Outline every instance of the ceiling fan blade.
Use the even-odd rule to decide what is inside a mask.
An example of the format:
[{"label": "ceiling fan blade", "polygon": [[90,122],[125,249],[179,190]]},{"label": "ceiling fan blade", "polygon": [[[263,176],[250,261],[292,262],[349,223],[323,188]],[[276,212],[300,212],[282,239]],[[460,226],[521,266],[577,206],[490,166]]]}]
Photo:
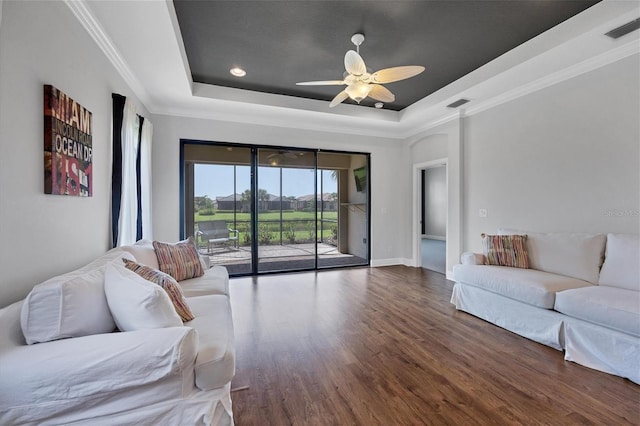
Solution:
[{"label": "ceiling fan blade", "polygon": [[367,72],[365,63],[361,56],[355,51],[350,50],[346,53],[344,61],[345,67],[347,72],[353,75],[359,76],[364,74]]},{"label": "ceiling fan blade", "polygon": [[422,66],[399,66],[401,67],[396,67],[384,69],[376,72],[371,75],[371,83],[388,83],[403,80],[412,77],[421,73],[426,69]]},{"label": "ceiling fan blade", "polygon": [[346,83],[342,80],[329,80],[327,81],[319,81],[299,82],[295,84],[298,85],[305,85],[309,86],[322,85],[342,85]]},{"label": "ceiling fan blade", "polygon": [[375,84],[371,84],[372,88],[368,96],[379,101],[386,102],[393,102],[395,99],[395,95],[385,87],[381,85]]},{"label": "ceiling fan blade", "polygon": [[341,92],[337,94],[331,102],[329,106],[332,108],[341,103],[346,99],[349,97],[345,89]]}]

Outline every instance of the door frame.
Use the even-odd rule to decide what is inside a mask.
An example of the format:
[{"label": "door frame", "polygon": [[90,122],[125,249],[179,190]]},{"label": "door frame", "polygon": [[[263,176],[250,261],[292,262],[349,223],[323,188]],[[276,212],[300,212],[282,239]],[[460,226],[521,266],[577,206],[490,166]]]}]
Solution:
[{"label": "door frame", "polygon": [[[422,208],[422,170],[443,166],[446,168],[447,208],[449,208],[449,188],[448,157],[438,159],[420,163],[413,164],[413,214],[412,239],[413,253],[412,266],[418,267],[422,267],[422,246],[421,242],[422,238],[421,226]],[[448,214],[447,213],[446,228],[446,233],[445,242],[449,241],[450,226]]]},{"label": "door frame", "polygon": [[[367,266],[371,266],[371,153],[366,152],[286,146],[252,144],[181,138],[179,152],[179,236],[181,240],[185,239],[186,234],[186,190],[185,149],[185,145],[202,145],[244,148],[251,149],[251,190],[254,195],[252,200],[253,206],[251,218],[252,228],[252,249],[251,273],[238,274],[233,276],[248,276],[320,270]],[[322,267],[318,266],[317,239],[315,254],[314,268],[308,269],[273,271],[258,271],[257,224],[257,195],[258,176],[257,149],[284,150],[292,150],[314,152],[315,160],[314,187],[317,194],[318,188],[317,178],[318,164],[318,156],[322,153],[331,153],[351,155],[364,155],[367,171],[366,202],[367,206],[366,213],[366,263],[353,265]],[[316,201],[315,218],[318,214],[318,206]],[[342,206],[337,200],[337,209]],[[316,219],[316,236],[318,229],[318,224]]]}]

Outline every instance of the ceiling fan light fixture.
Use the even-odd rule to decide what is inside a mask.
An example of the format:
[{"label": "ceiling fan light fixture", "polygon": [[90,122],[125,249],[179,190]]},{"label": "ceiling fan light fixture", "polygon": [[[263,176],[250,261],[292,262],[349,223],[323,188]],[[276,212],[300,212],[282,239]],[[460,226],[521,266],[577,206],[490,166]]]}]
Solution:
[{"label": "ceiling fan light fixture", "polygon": [[346,85],[347,87],[333,98],[329,105],[331,109],[349,98],[360,104],[360,102],[369,96],[375,100],[380,101],[380,105],[376,104],[376,108],[383,108],[382,102],[395,102],[395,95],[381,84],[403,80],[419,74],[426,69],[422,66],[402,66],[383,69],[373,73],[369,72],[363,59],[359,53],[359,48],[364,40],[364,34],[358,33],[352,36],[351,40],[357,49],[347,51],[344,58],[345,72],[342,80],[314,81],[298,82],[297,85]]},{"label": "ceiling fan light fixture", "polygon": [[238,77],[242,77],[246,76],[246,71],[243,69],[239,67],[235,67],[230,69],[230,72],[233,76]]},{"label": "ceiling fan light fixture", "polygon": [[356,101],[358,104],[364,99],[368,96],[372,89],[372,86],[366,83],[361,82],[357,82],[350,85],[346,88],[346,92],[352,100]]}]

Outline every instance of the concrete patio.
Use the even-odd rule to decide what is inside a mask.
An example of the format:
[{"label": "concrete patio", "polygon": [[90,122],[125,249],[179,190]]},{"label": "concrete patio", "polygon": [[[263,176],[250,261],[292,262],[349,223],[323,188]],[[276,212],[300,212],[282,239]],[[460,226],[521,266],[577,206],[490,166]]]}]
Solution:
[{"label": "concrete patio", "polygon": [[[311,243],[301,243],[299,244],[265,245],[258,246],[258,253],[259,271],[314,268],[315,244]],[[201,249],[201,254],[208,254],[212,265],[219,265],[226,266],[232,274],[248,272],[250,267],[251,257],[251,246],[234,247],[234,245],[214,247],[209,253],[206,249]],[[365,265],[367,260],[350,254],[339,253],[336,246],[324,243],[317,243],[319,265],[323,266],[338,266]],[[270,267],[267,263],[273,263]]]}]

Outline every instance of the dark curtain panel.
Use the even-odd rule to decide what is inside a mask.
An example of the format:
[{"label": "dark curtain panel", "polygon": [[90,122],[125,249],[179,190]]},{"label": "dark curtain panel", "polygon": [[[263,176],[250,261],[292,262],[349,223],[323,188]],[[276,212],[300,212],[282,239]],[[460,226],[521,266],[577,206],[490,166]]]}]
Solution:
[{"label": "dark curtain panel", "polygon": [[113,115],[113,127],[112,131],[113,147],[112,172],[112,204],[111,212],[112,228],[112,247],[116,247],[118,238],[118,224],[121,204],[122,186],[122,140],[121,133],[123,117],[123,112],[126,99],[124,96],[117,94],[112,94],[113,106],[112,117]]},{"label": "dark curtain panel", "polygon": [[141,152],[140,148],[141,144],[144,117],[138,116],[139,122],[139,129],[137,141],[138,149],[138,154],[136,159],[137,193],[137,221],[136,236],[136,240],[142,239],[143,230],[142,229],[142,196],[141,173]]}]

